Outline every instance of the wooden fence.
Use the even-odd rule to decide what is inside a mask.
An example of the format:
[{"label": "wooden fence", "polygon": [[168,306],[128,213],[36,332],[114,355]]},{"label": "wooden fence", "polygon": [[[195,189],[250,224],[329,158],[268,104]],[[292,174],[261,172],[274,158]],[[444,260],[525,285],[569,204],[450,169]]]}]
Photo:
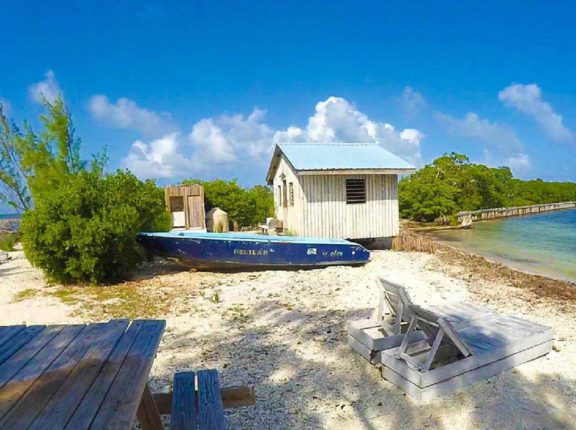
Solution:
[{"label": "wooden fence", "polygon": [[392,243],[392,249],[395,251],[407,251],[433,253],[438,249],[438,244],[424,235],[405,230],[401,230],[398,236],[394,237]]}]

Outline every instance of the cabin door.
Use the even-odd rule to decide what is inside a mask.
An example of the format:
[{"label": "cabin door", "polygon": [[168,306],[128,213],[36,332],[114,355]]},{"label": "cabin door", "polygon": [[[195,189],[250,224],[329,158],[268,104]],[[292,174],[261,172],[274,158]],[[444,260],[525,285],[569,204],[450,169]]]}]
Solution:
[{"label": "cabin door", "polygon": [[193,229],[205,229],[205,218],[204,203],[203,199],[201,195],[188,195],[188,218],[189,224],[188,228]]}]

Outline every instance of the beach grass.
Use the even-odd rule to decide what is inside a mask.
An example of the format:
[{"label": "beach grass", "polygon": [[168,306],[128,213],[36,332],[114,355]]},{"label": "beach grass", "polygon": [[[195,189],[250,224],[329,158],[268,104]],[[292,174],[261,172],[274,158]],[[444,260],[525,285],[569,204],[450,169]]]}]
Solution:
[{"label": "beach grass", "polygon": [[116,285],[100,286],[59,286],[50,290],[47,294],[57,298],[65,304],[78,306],[75,314],[85,316],[92,321],[126,318],[130,319],[157,318],[169,313],[177,298],[181,298],[182,291],[177,288],[172,288],[160,285],[156,285],[152,282],[144,281],[128,282]]},{"label": "beach grass", "polygon": [[0,250],[3,251],[9,252],[14,250],[14,246],[15,246],[18,240],[18,234],[14,233],[0,233]]},{"label": "beach grass", "polygon": [[37,296],[41,291],[35,288],[28,288],[19,292],[14,296],[13,300],[14,302],[18,302],[26,300],[31,299]]}]

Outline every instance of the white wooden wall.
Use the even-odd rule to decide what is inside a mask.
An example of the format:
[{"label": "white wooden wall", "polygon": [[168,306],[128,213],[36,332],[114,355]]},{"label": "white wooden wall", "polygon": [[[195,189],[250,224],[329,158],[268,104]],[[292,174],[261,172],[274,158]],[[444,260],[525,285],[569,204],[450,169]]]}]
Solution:
[{"label": "white wooden wall", "polygon": [[[308,236],[360,239],[365,238],[377,238],[397,236],[399,231],[399,218],[397,192],[397,175],[315,175],[300,177],[301,183],[306,200],[303,210],[302,234]],[[347,204],[345,179],[366,179],[366,204]]]},{"label": "white wooden wall", "polygon": [[[399,218],[397,188],[398,179],[396,175],[297,175],[282,156],[273,183],[276,213],[276,217],[284,222],[284,228],[299,236],[360,239],[365,238],[380,238],[397,236],[399,232]],[[366,192],[367,202],[363,204],[346,204],[346,179],[366,179]],[[278,198],[278,186],[282,185],[282,174],[284,174],[287,184],[294,182],[294,206],[282,207]]]},{"label": "white wooden wall", "polygon": [[[285,160],[282,156],[274,178],[273,185],[276,218],[283,221],[284,228],[289,230],[296,235],[302,236],[303,226],[303,209],[306,200],[297,174]],[[285,180],[288,185],[291,181],[294,185],[294,206],[290,206],[289,201],[287,207],[283,207],[278,197],[278,187],[283,184],[282,175],[285,174]],[[289,191],[287,195],[289,200]]]}]

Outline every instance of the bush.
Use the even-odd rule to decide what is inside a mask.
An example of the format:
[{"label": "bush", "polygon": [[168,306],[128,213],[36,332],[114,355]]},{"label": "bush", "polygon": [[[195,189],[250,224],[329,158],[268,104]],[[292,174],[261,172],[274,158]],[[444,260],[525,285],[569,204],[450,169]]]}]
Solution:
[{"label": "bush", "polygon": [[0,233],[0,250],[4,251],[9,252],[14,250],[14,246],[18,241],[18,236],[20,236],[16,233]]},{"label": "bush", "polygon": [[42,269],[50,281],[63,283],[86,282],[95,284],[115,281],[120,279],[144,258],[144,252],[136,240],[138,231],[160,231],[170,229],[169,214],[165,211],[163,191],[151,181],[141,182],[129,171],[117,171],[114,175],[103,176],[97,171],[82,171],[68,177],[67,182],[35,199],[35,208],[26,212],[23,217],[21,231],[26,256],[32,264]]}]

